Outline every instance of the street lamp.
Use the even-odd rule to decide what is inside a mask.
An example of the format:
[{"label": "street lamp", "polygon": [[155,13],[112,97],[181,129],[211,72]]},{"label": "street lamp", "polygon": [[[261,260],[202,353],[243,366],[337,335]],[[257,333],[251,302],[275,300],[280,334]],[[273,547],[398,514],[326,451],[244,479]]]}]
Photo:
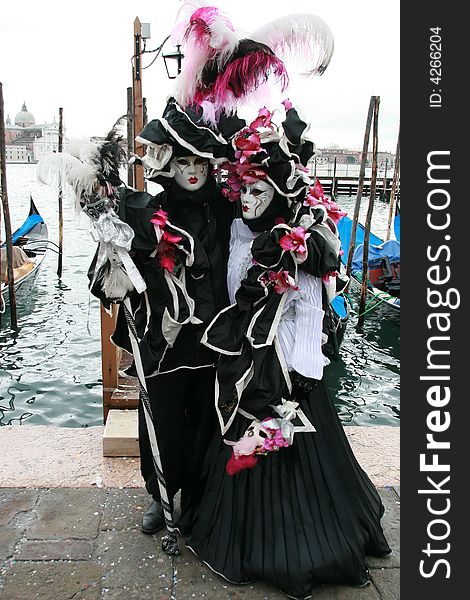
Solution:
[{"label": "street lamp", "polygon": [[176,47],[177,49],[176,51],[165,54],[163,56],[167,73],[169,79],[175,79],[181,72],[181,68],[182,60],[184,56],[180,49],[179,43]]}]

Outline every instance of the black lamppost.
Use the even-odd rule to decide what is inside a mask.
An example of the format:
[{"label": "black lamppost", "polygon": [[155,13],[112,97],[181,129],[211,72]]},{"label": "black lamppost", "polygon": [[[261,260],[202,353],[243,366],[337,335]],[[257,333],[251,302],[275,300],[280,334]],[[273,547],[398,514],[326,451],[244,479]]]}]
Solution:
[{"label": "black lamppost", "polygon": [[178,44],[176,45],[177,50],[163,55],[164,60],[167,73],[169,79],[175,79],[181,72],[182,58],[183,60],[184,56],[180,49],[180,45]]}]

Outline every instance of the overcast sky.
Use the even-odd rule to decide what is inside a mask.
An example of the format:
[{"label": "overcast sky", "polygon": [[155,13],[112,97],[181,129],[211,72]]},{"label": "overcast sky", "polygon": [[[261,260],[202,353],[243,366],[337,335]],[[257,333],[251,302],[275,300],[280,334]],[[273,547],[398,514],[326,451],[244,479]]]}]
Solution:
[{"label": "overcast sky", "polygon": [[[133,23],[136,16],[143,22],[151,22],[151,37],[146,48],[156,48],[171,31],[180,4],[179,0],[82,0],[72,3],[56,0],[24,1],[2,0],[0,12],[0,80],[3,84],[5,111],[13,120],[24,101],[39,123],[58,119],[58,107],[62,105],[68,135],[104,135],[120,115],[126,112],[126,90],[131,84],[131,59],[133,52]],[[312,124],[312,137],[319,147],[334,144],[351,148],[361,148],[370,95],[380,95],[379,149],[394,151],[399,127],[399,0],[338,0],[318,2],[314,0],[217,0],[214,4],[225,10],[236,27],[250,32],[270,20],[291,13],[315,13],[329,24],[335,39],[335,54],[323,77],[306,80],[291,72],[291,87],[286,95],[301,108]],[[143,95],[147,98],[149,119],[160,117],[167,97],[172,92],[172,82],[167,78],[162,58],[158,58],[151,67],[143,71]],[[144,66],[151,62],[151,54],[143,58]],[[173,46],[165,46],[165,51],[173,51]]]}]

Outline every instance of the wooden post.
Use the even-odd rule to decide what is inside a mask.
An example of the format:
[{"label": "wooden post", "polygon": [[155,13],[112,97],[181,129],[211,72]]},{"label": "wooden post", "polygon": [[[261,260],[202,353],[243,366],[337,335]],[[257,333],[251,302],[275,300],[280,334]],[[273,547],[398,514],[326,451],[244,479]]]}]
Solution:
[{"label": "wooden post", "polygon": [[[141,46],[142,42],[141,33],[141,22],[137,16],[134,22],[134,45],[133,68],[133,98],[134,128],[134,139],[143,130],[143,110],[142,87]],[[134,187],[140,191],[144,191],[144,175],[143,166],[134,164]],[[144,153],[142,144],[135,141],[135,154],[142,157]]]},{"label": "wooden post", "polygon": [[332,184],[332,188],[331,186],[332,192],[332,194],[333,200],[336,196],[336,173],[337,163],[337,159],[335,156],[334,161],[334,166]]},{"label": "wooden post", "polygon": [[352,259],[355,248],[356,240],[356,234],[360,208],[364,185],[365,173],[369,143],[371,125],[374,106],[374,96],[371,96],[368,112],[365,131],[364,135],[363,146],[357,192],[354,214],[352,222],[351,238],[348,252],[346,273],[349,277],[351,273]]},{"label": "wooden post", "polygon": [[143,101],[143,127],[147,126],[148,121],[147,104],[147,100],[144,96]]},{"label": "wooden post", "polygon": [[387,229],[386,240],[390,239],[391,232],[391,228],[393,217],[395,210],[395,201],[399,175],[400,165],[400,131],[399,133],[397,143],[395,161],[394,171],[391,190],[389,212]]},{"label": "wooden post", "polygon": [[[128,161],[131,157],[132,153],[134,153],[134,122],[133,91],[131,86],[127,90],[127,149]],[[127,170],[127,182],[130,187],[134,187],[134,170],[133,166],[129,164]]]},{"label": "wooden post", "polygon": [[[59,228],[58,260],[57,274],[60,279],[62,275],[63,247],[63,193],[61,180],[59,178],[58,195]],[[59,154],[63,152],[63,108],[59,107],[59,127],[58,150]]]},{"label": "wooden post", "polygon": [[317,172],[317,157],[315,157],[314,160],[314,179],[316,182]]},{"label": "wooden post", "polygon": [[2,83],[0,81],[0,175],[1,193],[3,212],[5,223],[5,229],[7,257],[7,272],[9,293],[10,309],[10,320],[12,330],[18,330],[16,301],[14,283],[13,258],[12,233],[7,188],[6,168],[5,147],[6,143],[5,132],[4,112],[3,89]]},{"label": "wooden post", "polygon": [[385,160],[385,165],[383,183],[383,194],[384,200],[386,200],[386,196],[387,178],[388,158],[387,157]]},{"label": "wooden post", "polygon": [[362,275],[361,297],[360,298],[359,310],[358,327],[362,326],[365,317],[364,312],[366,304],[366,298],[367,292],[369,267],[368,269],[370,231],[375,199],[377,179],[377,163],[378,141],[378,117],[380,97],[374,97],[373,129],[372,170],[370,194],[368,209],[366,217],[365,226],[363,252]]},{"label": "wooden post", "polygon": [[105,423],[112,394],[118,386],[118,348],[109,339],[114,332],[117,318],[117,307],[112,304],[112,316],[108,315],[102,304],[100,305],[101,327],[101,340],[102,362],[103,396],[103,418]]}]

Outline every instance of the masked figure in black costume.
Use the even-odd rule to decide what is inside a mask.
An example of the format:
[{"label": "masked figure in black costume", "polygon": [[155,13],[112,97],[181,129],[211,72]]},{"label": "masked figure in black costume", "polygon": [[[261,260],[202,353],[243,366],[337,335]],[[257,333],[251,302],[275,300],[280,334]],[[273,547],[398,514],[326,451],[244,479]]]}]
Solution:
[{"label": "masked figure in black costume", "polygon": [[[116,189],[116,214],[134,233],[129,257],[145,282],[145,291],[129,291],[135,325],[140,340],[139,348],[170,505],[180,489],[182,506],[192,487],[215,424],[213,402],[215,352],[199,344],[203,331],[217,313],[228,304],[226,281],[229,234],[234,206],[222,195],[211,171],[210,161],[223,160],[226,144],[221,134],[202,125],[197,114],[188,109],[184,111],[170,98],[161,120],[150,121],[137,139],[148,148],[142,160],[148,179],[163,185],[163,191],[155,196],[122,186]],[[139,438],[142,477],[153,500],[143,519],[142,531],[153,534],[165,524],[147,424],[141,402],[139,408]],[[121,293],[114,293],[109,282],[113,277],[112,261],[100,259],[100,248],[90,271],[91,289],[106,305]],[[113,343],[132,353],[125,313],[120,308]],[[134,363],[126,374],[137,375]],[[83,207],[89,212],[90,202]]]},{"label": "masked figure in black costume", "polygon": [[201,342],[221,353],[216,376],[216,408],[222,435],[215,436],[208,452],[201,480],[181,519],[190,535],[187,544],[208,566],[231,582],[245,583],[262,579],[275,585],[291,598],[309,598],[313,587],[326,583],[344,583],[359,586],[368,584],[365,554],[386,555],[391,552],[379,524],[384,509],[375,488],[354,457],[323,380],[323,370],[328,361],[321,353],[324,287],[331,288],[338,276],[340,247],[335,223],[341,211],[323,195],[320,186],[311,186],[303,166],[313,153],[313,145],[304,138],[308,128],[294,108],[286,101],[287,116],[280,130],[271,123],[271,114],[263,108],[256,120],[233,137],[235,154],[228,165],[230,186],[239,197],[239,216],[232,224],[228,270],[228,283],[231,306],[221,311],[208,328]]}]

